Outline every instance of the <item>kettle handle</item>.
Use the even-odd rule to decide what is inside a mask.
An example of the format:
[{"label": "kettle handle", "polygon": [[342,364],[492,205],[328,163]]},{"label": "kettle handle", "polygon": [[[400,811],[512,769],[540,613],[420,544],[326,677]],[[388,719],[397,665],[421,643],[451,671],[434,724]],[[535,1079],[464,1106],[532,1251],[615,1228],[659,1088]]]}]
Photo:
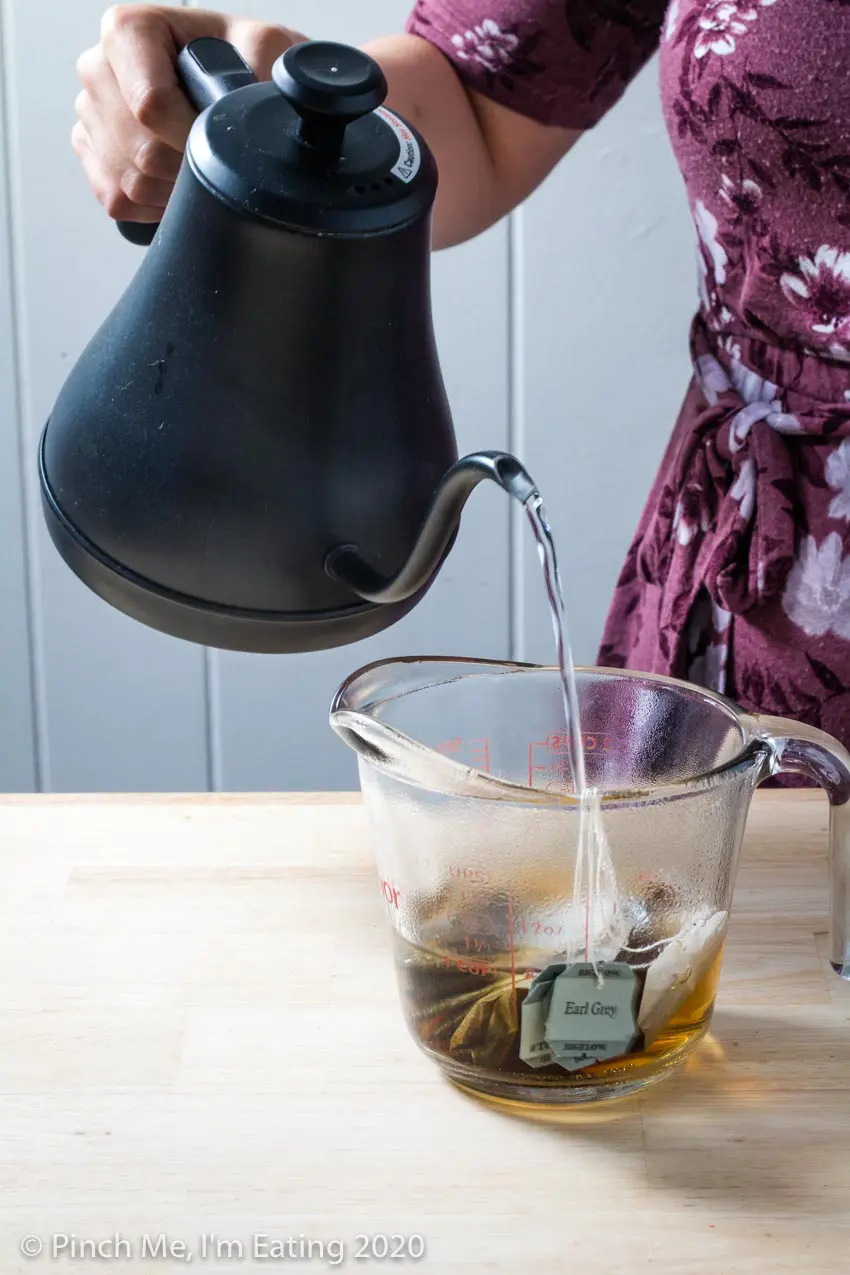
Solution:
[{"label": "kettle handle", "polygon": [[[176,68],[181,88],[199,113],[227,94],[246,85],[257,83],[256,76],[234,47],[226,41],[209,36],[192,40],[179,54]],[[117,227],[122,236],[134,245],[147,246],[153,241],[159,223],[117,221]]]},{"label": "kettle handle", "polygon": [[519,461],[509,453],[487,451],[468,455],[459,460],[447,471],[436,492],[415,544],[407,561],[393,577],[386,578],[364,561],[355,545],[340,545],[330,551],[325,561],[325,571],[333,579],[345,584],[367,602],[392,604],[407,600],[425,586],[439,568],[452,543],[462,511],[472,491],[482,480],[489,478],[524,505],[538,493],[536,485]]}]

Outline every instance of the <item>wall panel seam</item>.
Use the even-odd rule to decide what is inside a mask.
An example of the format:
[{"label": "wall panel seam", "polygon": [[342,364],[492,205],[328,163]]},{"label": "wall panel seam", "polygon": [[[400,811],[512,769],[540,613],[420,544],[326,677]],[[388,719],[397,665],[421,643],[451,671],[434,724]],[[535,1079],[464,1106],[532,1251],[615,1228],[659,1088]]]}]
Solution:
[{"label": "wall panel seam", "polygon": [[36,509],[34,488],[29,479],[30,448],[26,425],[26,397],[27,375],[24,347],[24,287],[19,232],[20,205],[16,197],[17,187],[14,143],[16,118],[15,81],[10,58],[13,0],[4,0],[0,9],[0,75],[3,97],[3,124],[0,142],[5,181],[4,201],[8,232],[6,250],[9,280],[13,377],[12,393],[16,418],[17,464],[20,485],[21,541],[24,560],[24,617],[28,646],[28,668],[32,729],[34,785],[36,792],[50,791],[49,773],[47,711],[38,596],[39,577],[35,530]]},{"label": "wall panel seam", "polygon": [[[508,449],[524,463],[526,448],[525,394],[523,348],[524,307],[523,232],[523,212],[520,207],[509,217],[507,262],[508,282]],[[524,612],[525,608],[524,532],[524,511],[513,501],[509,512],[508,596],[509,602],[509,659],[523,660],[525,656]]]}]

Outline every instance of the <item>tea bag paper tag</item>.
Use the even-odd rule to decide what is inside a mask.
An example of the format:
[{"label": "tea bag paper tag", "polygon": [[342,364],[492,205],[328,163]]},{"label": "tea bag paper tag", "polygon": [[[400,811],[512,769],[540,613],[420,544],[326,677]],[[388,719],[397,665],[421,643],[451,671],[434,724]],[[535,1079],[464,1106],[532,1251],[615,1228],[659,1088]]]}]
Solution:
[{"label": "tea bag paper tag", "polygon": [[533,981],[522,1006],[521,1014],[519,1055],[522,1060],[535,1069],[552,1064],[554,1055],[545,1039],[545,1027],[554,981],[567,968],[563,962],[549,966],[538,974]]},{"label": "tea bag paper tag", "polygon": [[568,967],[554,982],[545,1027],[545,1038],[559,1064],[567,1069],[577,1069],[608,1058],[620,1056],[628,1052],[636,1033],[637,1002],[640,988],[634,970],[623,962],[598,962],[595,970],[592,964],[583,961]]},{"label": "tea bag paper tag", "polygon": [[637,1034],[637,1009],[640,996],[640,984],[633,969],[622,962],[597,962],[596,969],[589,961],[548,967],[534,980],[522,1008],[520,1058],[532,1067],[556,1064],[569,1071],[576,1071],[602,1060],[628,1054]]}]

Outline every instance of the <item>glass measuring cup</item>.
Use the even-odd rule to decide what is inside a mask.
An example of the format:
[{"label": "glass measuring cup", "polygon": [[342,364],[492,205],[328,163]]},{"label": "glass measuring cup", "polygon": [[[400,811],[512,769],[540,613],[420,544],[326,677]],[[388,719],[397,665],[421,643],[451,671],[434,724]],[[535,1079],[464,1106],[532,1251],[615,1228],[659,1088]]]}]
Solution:
[{"label": "glass measuring cup", "polygon": [[826,789],[831,803],[831,959],[836,972],[850,978],[850,754],[825,733],[784,719],[748,716],[723,697],[668,678],[596,669],[576,670],[589,785],[602,790],[601,813],[610,853],[610,871],[590,899],[574,895],[580,803],[572,791],[558,670],[465,659],[409,659],[376,663],[355,673],[338,691],[331,710],[331,726],[357,752],[361,785],[373,832],[380,887],[392,929],[401,1001],[408,1026],[417,1043],[455,1082],[492,1096],[525,1102],[559,1104],[622,1096],[663,1078],[692,1052],[710,1025],[742,836],[752,793],[762,780],[782,770],[805,774]]},{"label": "glass measuring cup", "polygon": [[809,776],[826,789],[831,803],[831,960],[836,972],[850,979],[850,756],[830,735],[788,720],[747,716],[723,697],[668,678],[601,669],[577,670],[588,783],[601,790],[601,814],[610,852],[610,872],[590,900],[577,898],[575,874],[580,803],[572,792],[558,669],[458,659],[412,659],[380,662],[353,674],[336,694],[330,718],[335,730],[357,753],[363,793],[372,827],[380,887],[393,933],[401,1002],[413,1038],[454,1081],[495,1097],[533,1103],[568,1103],[622,1096],[662,1078],[689,1055],[709,1028],[749,798],[762,780],[782,769]]}]

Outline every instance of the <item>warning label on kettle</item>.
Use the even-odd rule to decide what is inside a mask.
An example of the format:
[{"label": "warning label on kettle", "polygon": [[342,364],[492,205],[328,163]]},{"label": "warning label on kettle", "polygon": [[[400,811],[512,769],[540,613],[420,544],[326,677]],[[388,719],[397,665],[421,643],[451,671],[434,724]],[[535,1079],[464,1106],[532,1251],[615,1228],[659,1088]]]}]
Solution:
[{"label": "warning label on kettle", "polygon": [[400,151],[397,163],[391,170],[392,174],[405,183],[411,182],[418,172],[421,164],[421,153],[419,145],[410,128],[400,119],[384,107],[380,107],[375,112],[395,133],[399,141]]}]

